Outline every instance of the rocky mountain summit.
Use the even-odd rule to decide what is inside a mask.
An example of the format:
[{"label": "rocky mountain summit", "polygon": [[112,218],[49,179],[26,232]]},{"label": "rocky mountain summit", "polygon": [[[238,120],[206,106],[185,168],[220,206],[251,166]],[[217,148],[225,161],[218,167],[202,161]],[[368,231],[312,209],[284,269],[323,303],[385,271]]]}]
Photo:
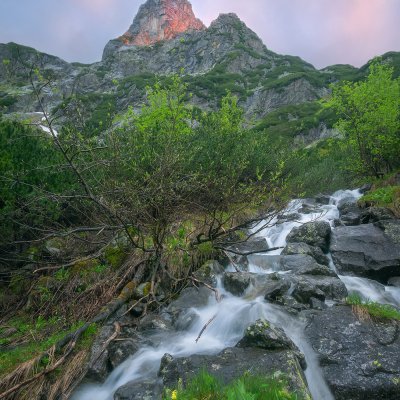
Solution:
[{"label": "rocky mountain summit", "polygon": [[149,0],[141,6],[137,15],[127,32],[117,39],[110,41],[105,49],[104,55],[106,56],[112,51],[122,46],[146,46],[151,45],[163,40],[170,40],[185,32],[205,29],[205,25],[198,19],[194,15],[191,4],[186,0]]}]

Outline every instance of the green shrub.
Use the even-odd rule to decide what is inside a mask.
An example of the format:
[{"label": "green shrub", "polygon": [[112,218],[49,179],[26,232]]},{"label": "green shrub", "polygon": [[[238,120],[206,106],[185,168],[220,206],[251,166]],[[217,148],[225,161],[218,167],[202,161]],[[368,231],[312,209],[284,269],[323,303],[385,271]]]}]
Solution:
[{"label": "green shrub", "polygon": [[400,186],[388,186],[380,188],[368,193],[361,198],[360,197],[359,204],[361,205],[389,207],[396,201],[396,199],[400,198]]}]

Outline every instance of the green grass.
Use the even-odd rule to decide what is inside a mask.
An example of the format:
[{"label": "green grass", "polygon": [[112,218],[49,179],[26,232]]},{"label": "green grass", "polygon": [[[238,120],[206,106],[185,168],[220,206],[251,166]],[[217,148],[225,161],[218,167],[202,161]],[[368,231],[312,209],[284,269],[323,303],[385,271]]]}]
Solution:
[{"label": "green grass", "polygon": [[364,300],[357,294],[353,293],[348,296],[346,300],[347,304],[358,308],[359,310],[367,312],[371,316],[380,319],[391,320],[395,320],[400,321],[400,312],[394,307],[390,305],[377,303],[369,300]]},{"label": "green grass", "polygon": [[388,207],[392,206],[395,201],[400,198],[400,186],[388,186],[380,188],[368,193],[359,199],[359,204],[364,205],[371,205],[384,207]]},{"label": "green grass", "polygon": [[[80,322],[74,324],[67,329],[60,319],[56,317],[46,320],[40,316],[36,321],[30,321],[23,317],[17,317],[7,322],[7,327],[0,329],[0,338],[8,328],[14,328],[18,331],[6,338],[0,339],[0,376],[3,376],[12,371],[19,365],[36,357],[50,348],[69,333],[73,332],[80,328],[84,323]],[[88,348],[91,344],[98,328],[94,323],[85,332],[81,337],[78,343],[78,348]]]},{"label": "green grass", "polygon": [[222,384],[220,380],[203,370],[187,384],[185,388],[181,387],[174,391],[170,391],[164,396],[164,400],[245,400],[295,400],[299,399],[298,395],[288,392],[287,383],[284,378],[276,378],[246,374],[242,377],[234,381],[227,385]]}]

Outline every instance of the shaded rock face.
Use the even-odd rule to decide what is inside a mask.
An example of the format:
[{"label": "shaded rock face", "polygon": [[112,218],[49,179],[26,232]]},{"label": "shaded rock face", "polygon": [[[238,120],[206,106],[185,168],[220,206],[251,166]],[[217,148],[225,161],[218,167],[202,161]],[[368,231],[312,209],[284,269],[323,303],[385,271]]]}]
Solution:
[{"label": "shaded rock face", "polygon": [[340,306],[321,312],[313,312],[310,323],[306,329],[306,334],[315,350],[319,355],[321,367],[324,375],[334,395],[336,400],[354,400],[375,399],[394,400],[399,398],[400,362],[400,346],[399,327],[396,322],[376,323],[369,321],[361,321],[356,318],[350,307]]},{"label": "shaded rock face", "polygon": [[342,274],[352,274],[358,276],[375,278],[382,282],[386,282],[391,277],[398,276],[400,269],[400,244],[396,241],[397,233],[397,223],[385,223],[386,230],[384,230],[372,224],[363,225],[351,227],[339,227],[334,230],[332,235],[331,248],[332,256],[336,266]]},{"label": "shaded rock face", "polygon": [[[119,42],[119,46],[148,46],[164,40],[170,40],[185,32],[206,29],[205,25],[198,19],[194,15],[190,2],[186,0],[149,0],[140,7],[139,11],[127,32],[114,42]],[[118,45],[118,43],[113,44]]]}]

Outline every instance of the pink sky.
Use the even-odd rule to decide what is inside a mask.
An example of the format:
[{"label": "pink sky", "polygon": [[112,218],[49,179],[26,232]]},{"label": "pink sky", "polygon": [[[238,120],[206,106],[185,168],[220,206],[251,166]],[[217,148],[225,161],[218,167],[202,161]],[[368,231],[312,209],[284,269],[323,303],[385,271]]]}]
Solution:
[{"label": "pink sky", "polygon": [[[349,63],[359,67],[373,57],[392,50],[400,52],[400,0],[192,0],[195,14],[208,25],[221,12],[235,12],[252,29],[260,36],[268,48],[279,53],[297,55],[319,67],[340,63]],[[104,46],[109,39],[119,36],[128,28],[142,0],[0,0],[0,43],[12,41],[31,46],[71,61],[93,62],[100,59]]]}]

